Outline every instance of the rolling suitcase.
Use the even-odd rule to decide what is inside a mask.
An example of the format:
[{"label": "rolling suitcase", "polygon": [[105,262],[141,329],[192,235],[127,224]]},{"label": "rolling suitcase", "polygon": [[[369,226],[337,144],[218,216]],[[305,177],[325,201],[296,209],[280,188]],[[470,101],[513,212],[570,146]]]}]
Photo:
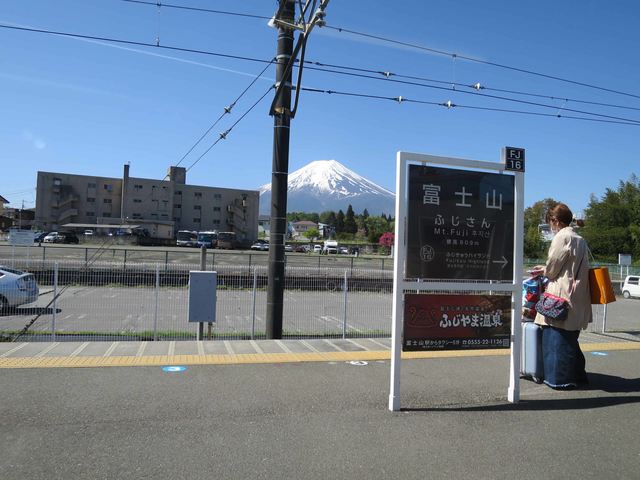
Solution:
[{"label": "rolling suitcase", "polygon": [[532,322],[522,322],[522,338],[521,361],[521,374],[532,379],[536,383],[542,383],[544,376],[544,367],[542,355],[542,330],[540,326]]}]

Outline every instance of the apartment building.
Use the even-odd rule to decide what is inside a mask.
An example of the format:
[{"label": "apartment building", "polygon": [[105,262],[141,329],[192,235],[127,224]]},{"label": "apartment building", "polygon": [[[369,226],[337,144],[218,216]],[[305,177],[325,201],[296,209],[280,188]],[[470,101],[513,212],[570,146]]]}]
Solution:
[{"label": "apartment building", "polygon": [[123,178],[115,178],[47,172],[38,172],[37,182],[35,226],[43,231],[55,231],[70,224],[92,226],[126,224],[137,224],[149,230],[150,236],[162,232],[174,236],[178,230],[203,231],[207,230],[234,231],[240,240],[255,241],[258,235],[259,192],[255,190],[245,190],[186,185],[186,169],[182,167],[170,167],[164,180],[138,178],[129,176],[130,165],[124,165]]}]

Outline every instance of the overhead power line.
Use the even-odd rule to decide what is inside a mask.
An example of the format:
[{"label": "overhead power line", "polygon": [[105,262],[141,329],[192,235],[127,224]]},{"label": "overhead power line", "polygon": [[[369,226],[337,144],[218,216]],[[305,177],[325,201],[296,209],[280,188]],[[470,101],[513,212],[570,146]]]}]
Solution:
[{"label": "overhead power line", "polygon": [[450,101],[446,102],[433,102],[418,100],[407,98],[401,96],[397,97],[388,97],[349,92],[315,89],[303,87],[300,90],[318,93],[322,93],[355,97],[370,99],[391,101],[399,103],[412,103],[446,107],[447,109],[456,108],[463,108],[508,113],[548,117],[565,118],[570,119],[627,125],[634,126],[640,126],[640,123],[628,121],[622,121],[610,120],[554,114],[548,114],[536,112],[532,112],[485,107],[466,105],[455,104]]},{"label": "overhead power line", "polygon": [[77,38],[92,40],[96,40],[130,45],[150,47],[183,52],[200,54],[247,61],[262,63],[270,63],[270,60],[265,60],[241,56],[232,55],[199,50],[153,44],[151,43],[139,42],[116,39],[105,37],[100,37],[47,30],[22,27],[4,25],[0,25],[1,28],[47,34],[66,37]]},{"label": "overhead power line", "polygon": [[[597,113],[567,108],[527,101],[487,94],[480,94],[482,97],[540,107],[543,108],[549,108],[576,113],[611,119],[629,123],[640,123],[640,120],[636,120]],[[379,81],[391,82],[440,90],[451,91],[451,89],[439,86],[431,85],[409,81],[390,78],[382,78],[378,76],[373,76],[355,73],[345,72],[315,67],[306,67],[308,69],[361,78],[371,79]],[[478,95],[477,93],[463,90],[455,90],[457,93],[469,95]],[[559,114],[555,116],[560,116]]]},{"label": "overhead power line", "polygon": [[[603,87],[583,82],[571,80],[556,76],[541,73],[494,62],[491,62],[432,48],[400,41],[376,35],[359,32],[344,28],[325,25],[325,28],[335,30],[341,33],[344,32],[354,35],[412,48],[450,57],[454,59],[461,59],[477,63],[518,72],[531,75],[599,90],[640,99],[640,95],[633,94]],[[216,10],[189,7],[136,0],[122,0],[129,3],[136,3],[154,6],[155,7],[160,6],[170,8],[175,8],[202,12],[270,20],[270,17]]]},{"label": "overhead power line", "polygon": [[[138,42],[102,37],[76,34],[31,28],[0,25],[2,28],[67,37],[102,41],[164,49],[247,61],[270,64],[273,60],[264,60],[260,59],[214,52]],[[357,71],[374,72],[376,76],[372,76],[354,73],[338,71],[319,67],[307,66],[309,69],[331,73],[383,81],[387,81],[409,85],[442,90],[451,91],[451,88],[396,79],[391,77],[414,78],[429,82],[450,84],[450,82],[397,75],[390,72],[385,72],[340,66],[333,66],[337,68]],[[636,120],[602,114],[543,104],[494,95],[480,94],[484,97],[505,101],[526,104],[587,115],[591,115],[626,122],[637,122]],[[476,91],[454,90],[459,93],[477,95]],[[613,105],[601,105],[596,102],[583,102],[603,106],[615,106]],[[324,65],[318,62],[309,62],[318,65]],[[619,107],[638,110],[632,107]],[[519,93],[523,95],[535,95],[533,94]],[[561,99],[558,97],[544,97],[549,98]],[[470,88],[475,86],[465,86]]]}]

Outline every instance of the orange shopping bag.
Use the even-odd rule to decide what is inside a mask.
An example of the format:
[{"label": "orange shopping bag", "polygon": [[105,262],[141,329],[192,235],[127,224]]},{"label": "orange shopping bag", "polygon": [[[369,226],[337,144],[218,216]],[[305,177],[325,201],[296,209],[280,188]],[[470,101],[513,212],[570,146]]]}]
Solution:
[{"label": "orange shopping bag", "polygon": [[592,268],[589,271],[589,278],[591,302],[593,304],[608,304],[616,301],[616,300],[607,266],[606,267]]}]

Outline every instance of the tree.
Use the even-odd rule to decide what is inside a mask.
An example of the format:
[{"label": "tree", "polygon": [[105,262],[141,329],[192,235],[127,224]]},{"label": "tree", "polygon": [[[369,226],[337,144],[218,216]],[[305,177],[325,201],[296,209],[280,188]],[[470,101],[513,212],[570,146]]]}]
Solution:
[{"label": "tree", "polygon": [[525,209],[524,216],[524,256],[528,258],[542,258],[545,254],[548,246],[545,241],[543,234],[538,227],[545,222],[545,218],[549,209],[558,202],[550,198],[546,199],[536,202],[532,206]]},{"label": "tree", "polygon": [[608,261],[617,261],[618,253],[630,254],[637,259],[640,255],[640,180],[633,174],[627,182],[620,181],[618,190],[606,189],[604,196],[599,201],[593,194],[585,213],[585,226],[581,231],[594,254]]},{"label": "tree", "polygon": [[368,210],[365,208],[362,215],[363,219],[366,220],[369,216]]},{"label": "tree", "polygon": [[354,234],[357,232],[357,224],[355,220],[353,209],[351,205],[349,205],[345,218],[344,223],[344,232]]},{"label": "tree", "polygon": [[383,247],[388,248],[390,248],[395,242],[395,238],[393,234],[394,233],[388,232],[381,236],[378,244]]},{"label": "tree", "polygon": [[303,233],[304,236],[311,241],[312,241],[319,237],[321,235],[320,234],[319,230],[315,229],[309,229]]},{"label": "tree", "polygon": [[337,235],[338,234],[343,233],[345,229],[345,223],[344,225],[345,217],[344,212],[340,209],[336,217],[336,222],[335,227]]}]

